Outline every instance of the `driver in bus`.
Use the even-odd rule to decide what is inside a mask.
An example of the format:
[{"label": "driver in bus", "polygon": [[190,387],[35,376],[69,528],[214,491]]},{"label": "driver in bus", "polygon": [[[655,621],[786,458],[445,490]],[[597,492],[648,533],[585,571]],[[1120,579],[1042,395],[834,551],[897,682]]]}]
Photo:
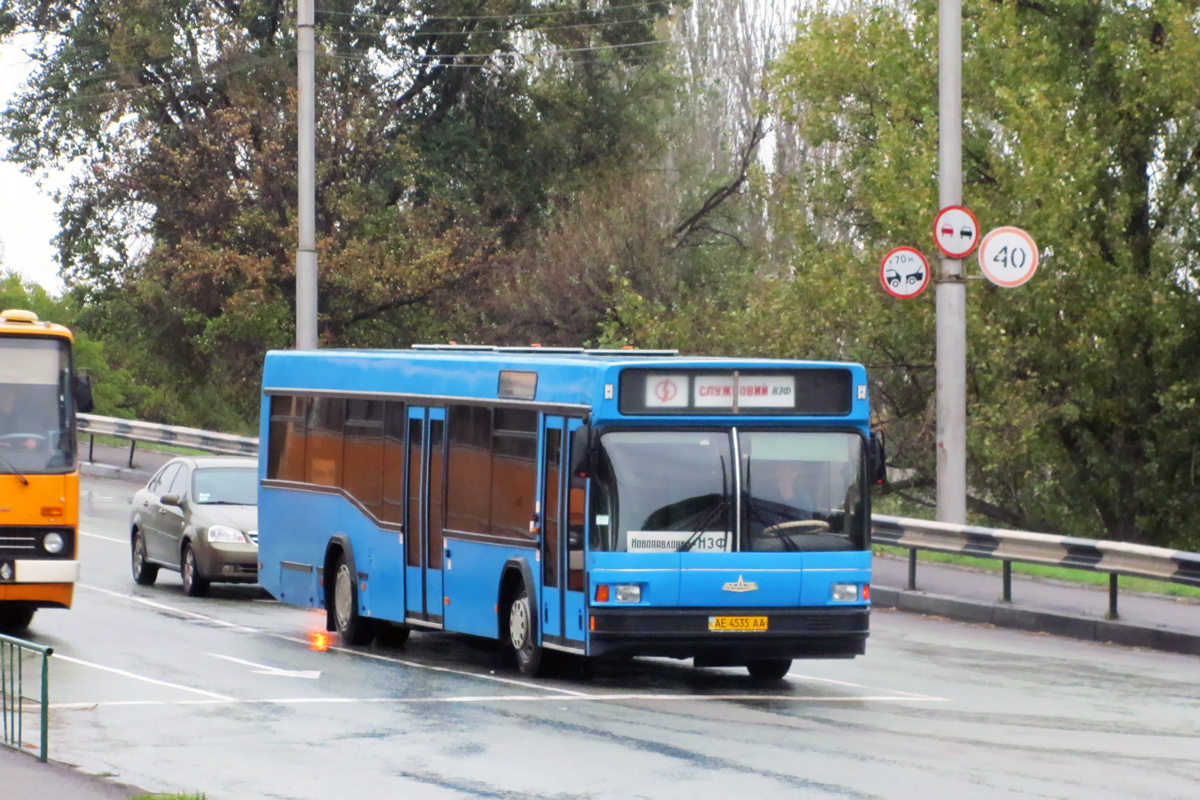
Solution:
[{"label": "driver in bus", "polygon": [[805,471],[800,463],[795,461],[775,461],[774,466],[774,473],[768,483],[766,492],[756,492],[760,499],[770,501],[786,507],[787,512],[781,509],[777,513],[781,515],[788,513],[787,519],[811,519],[815,506],[811,495],[804,486]]}]

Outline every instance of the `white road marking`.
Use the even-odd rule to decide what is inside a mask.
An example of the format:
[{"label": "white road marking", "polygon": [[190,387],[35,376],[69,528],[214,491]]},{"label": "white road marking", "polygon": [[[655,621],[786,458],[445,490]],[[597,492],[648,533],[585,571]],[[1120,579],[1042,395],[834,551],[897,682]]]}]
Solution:
[{"label": "white road marking", "polygon": [[[826,683],[853,688],[862,689],[878,690],[879,687],[873,687],[866,685],[832,679],[818,677],[793,673],[789,673],[789,677]],[[919,693],[908,692],[903,690],[891,689],[883,690],[888,691],[916,699],[923,700],[947,700],[944,698],[939,698]]]},{"label": "white road marking", "polygon": [[262,674],[280,677],[291,677],[311,679],[320,679],[321,672],[309,670],[287,670],[254,663],[230,656],[208,653],[206,655],[246,666],[253,667],[256,674]]},{"label": "white road marking", "polygon": [[670,702],[701,702],[708,701],[842,703],[855,702],[950,702],[948,698],[925,697],[906,697],[890,695],[835,697],[822,696],[733,694],[716,695],[632,693],[628,694],[596,694],[572,696],[524,695],[372,698],[353,698],[337,697],[154,701],[120,701],[64,703],[51,703],[50,708],[68,710],[86,710],[103,707],[138,706],[249,705],[335,705],[358,704],[483,704],[497,702],[612,702],[635,701]]},{"label": "white road marking", "polygon": [[94,663],[55,653],[50,657],[75,664],[116,674],[133,679],[153,684],[206,696],[222,702],[235,702],[234,698],[200,689],[167,682],[144,676],[123,670]]},{"label": "white road marking", "polygon": [[[327,650],[349,654],[354,656],[388,662],[423,670],[453,674],[526,688],[534,690],[556,692],[563,696],[587,696],[587,693],[492,675],[451,668],[436,666],[338,646],[331,646]],[[77,583],[77,587],[148,606],[153,608],[182,616],[200,620],[241,632],[263,635],[308,646],[309,642],[305,639],[242,626],[206,615],[170,606],[125,593],[116,592],[87,584]]]},{"label": "white road marking", "polygon": [[131,543],[127,540],[124,540],[83,531],[79,531],[80,535],[124,545],[128,545]]}]

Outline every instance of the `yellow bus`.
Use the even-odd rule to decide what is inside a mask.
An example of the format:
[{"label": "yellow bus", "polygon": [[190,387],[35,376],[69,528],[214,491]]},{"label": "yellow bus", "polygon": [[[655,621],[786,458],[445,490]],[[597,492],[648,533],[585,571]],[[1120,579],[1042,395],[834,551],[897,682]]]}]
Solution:
[{"label": "yellow bus", "polygon": [[0,633],[14,633],[28,627],[37,608],[70,608],[79,571],[78,550],[79,479],[76,439],[76,411],[90,412],[92,404],[90,380],[75,373],[72,353],[73,335],[65,326],[40,321],[34,312],[23,310],[0,311]]}]

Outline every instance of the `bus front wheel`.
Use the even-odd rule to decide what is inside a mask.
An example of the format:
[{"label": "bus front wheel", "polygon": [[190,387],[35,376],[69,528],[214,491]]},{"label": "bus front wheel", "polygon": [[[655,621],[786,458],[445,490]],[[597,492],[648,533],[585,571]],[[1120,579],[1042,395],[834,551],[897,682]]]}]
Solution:
[{"label": "bus front wheel", "polygon": [[537,677],[541,672],[543,651],[536,643],[535,616],[528,591],[522,584],[517,595],[513,600],[509,609],[509,637],[520,671],[530,677]]},{"label": "bus front wheel", "polygon": [[344,553],[339,556],[335,571],[335,580],[333,590],[334,620],[336,628],[342,643],[349,645],[368,645],[374,637],[372,620],[361,617],[357,610],[358,604],[356,578],[351,571],[349,561]]},{"label": "bus front wheel", "polygon": [[0,633],[14,633],[26,630],[30,625],[35,613],[35,609],[22,607],[6,608],[0,606]]},{"label": "bus front wheel", "polygon": [[749,673],[753,679],[763,681],[781,681],[789,671],[792,665],[792,659],[756,659],[748,662],[746,666]]}]

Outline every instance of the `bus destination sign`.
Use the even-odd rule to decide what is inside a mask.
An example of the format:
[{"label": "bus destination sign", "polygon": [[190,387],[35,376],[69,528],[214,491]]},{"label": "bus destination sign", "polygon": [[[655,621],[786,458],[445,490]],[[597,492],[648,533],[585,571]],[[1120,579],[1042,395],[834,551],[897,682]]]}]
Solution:
[{"label": "bus destination sign", "polygon": [[847,414],[850,409],[850,376],[848,371],[840,369],[812,369],[784,372],[747,371],[743,372],[678,371],[664,372],[641,370],[627,370],[621,375],[621,413],[633,414],[710,413],[767,414]]}]

